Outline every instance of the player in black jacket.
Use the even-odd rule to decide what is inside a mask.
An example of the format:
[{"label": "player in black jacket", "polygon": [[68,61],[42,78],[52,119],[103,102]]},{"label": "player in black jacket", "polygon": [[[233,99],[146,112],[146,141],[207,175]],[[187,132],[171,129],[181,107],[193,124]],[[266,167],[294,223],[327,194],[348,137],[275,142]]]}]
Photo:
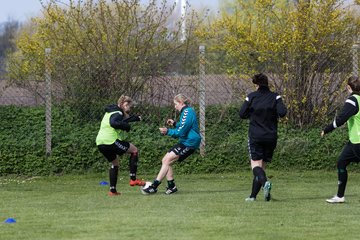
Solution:
[{"label": "player in black jacket", "polygon": [[261,73],[256,75],[252,78],[252,82],[258,86],[257,91],[250,93],[246,98],[239,112],[240,118],[245,119],[249,118],[248,146],[252,171],[254,176],[251,195],[244,200],[249,201],[255,201],[258,193],[263,186],[265,201],[270,201],[271,197],[270,193],[271,187],[271,183],[267,178],[265,172],[266,163],[271,162],[274,150],[275,150],[277,142],[277,132],[278,118],[285,116],[287,111],[285,106],[282,101],[281,96],[276,93],[270,91],[268,84],[268,77]]},{"label": "player in black jacket", "polygon": [[326,200],[329,203],[345,203],[345,198],[344,196],[348,178],[347,167],[351,162],[360,163],[360,131],[358,130],[360,127],[360,114],[359,110],[360,96],[360,78],[356,76],[352,76],[348,79],[346,87],[350,95],[346,100],[344,104],[341,112],[334,120],[331,124],[327,125],[321,133],[321,137],[324,137],[324,135],[347,123],[348,127],[349,141],[345,146],[342,151],[339,157],[337,162],[338,178],[338,189],[337,194],[333,197]]},{"label": "player in black jacket", "polygon": [[121,95],[118,101],[118,104],[108,105],[105,109],[105,113],[101,122],[99,131],[95,141],[99,150],[111,164],[109,171],[110,187],[109,196],[116,196],[121,194],[116,189],[119,167],[119,160],[117,156],[120,156],[126,153],[130,154],[129,162],[130,174],[130,186],[143,186],[145,182],[137,178],[138,150],[136,146],[126,140],[126,132],[130,131],[131,127],[129,123],[142,120],[140,116],[133,115],[129,115],[133,102],[133,101],[129,96]]}]

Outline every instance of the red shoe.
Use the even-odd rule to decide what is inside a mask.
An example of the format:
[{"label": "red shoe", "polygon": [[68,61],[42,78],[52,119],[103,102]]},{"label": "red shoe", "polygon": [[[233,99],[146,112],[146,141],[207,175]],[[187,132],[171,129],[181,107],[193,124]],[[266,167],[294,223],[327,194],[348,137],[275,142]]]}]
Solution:
[{"label": "red shoe", "polygon": [[140,186],[144,186],[145,185],[145,181],[139,180],[141,179],[137,179],[135,180],[130,180],[129,184],[131,185],[129,186],[136,186],[134,185]]},{"label": "red shoe", "polygon": [[108,196],[118,196],[122,194],[119,192],[108,192]]}]

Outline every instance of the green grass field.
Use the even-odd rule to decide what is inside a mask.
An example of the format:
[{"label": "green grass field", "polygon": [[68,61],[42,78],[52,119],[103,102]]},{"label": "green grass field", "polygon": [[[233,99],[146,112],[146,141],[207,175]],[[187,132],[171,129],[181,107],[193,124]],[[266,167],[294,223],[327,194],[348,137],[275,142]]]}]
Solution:
[{"label": "green grass field", "polygon": [[[156,195],[146,196],[141,194],[138,187],[130,187],[123,171],[119,180],[119,189],[123,194],[118,197],[107,197],[107,186],[100,186],[99,181],[107,181],[107,174],[94,174],[74,176],[23,178],[0,178],[0,239],[37,239],[82,239],[86,240],[105,239],[247,239],[359,239],[360,213],[360,173],[350,172],[345,204],[333,205],[325,203],[325,199],[336,193],[337,185],[336,172],[284,172],[269,170],[267,175],[272,175],[273,188],[272,192],[273,200],[265,203],[261,191],[256,202],[244,202],[250,192],[252,177],[250,171],[226,175],[186,175],[176,176],[176,182],[179,189],[178,193],[168,196],[162,193],[166,184],[161,185]],[[15,218],[17,222],[12,224],[3,223],[8,218]],[[154,176],[147,176],[149,180]]]}]

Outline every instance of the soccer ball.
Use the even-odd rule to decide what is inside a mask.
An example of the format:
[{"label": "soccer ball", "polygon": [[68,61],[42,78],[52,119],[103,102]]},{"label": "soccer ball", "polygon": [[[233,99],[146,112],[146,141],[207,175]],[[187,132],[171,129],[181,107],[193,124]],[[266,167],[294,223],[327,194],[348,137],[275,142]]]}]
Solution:
[{"label": "soccer ball", "polygon": [[144,193],[143,189],[148,188],[151,184],[152,186],[152,182],[148,181],[146,181],[144,186],[141,186],[140,189],[141,193],[145,195],[149,194],[145,192]]}]

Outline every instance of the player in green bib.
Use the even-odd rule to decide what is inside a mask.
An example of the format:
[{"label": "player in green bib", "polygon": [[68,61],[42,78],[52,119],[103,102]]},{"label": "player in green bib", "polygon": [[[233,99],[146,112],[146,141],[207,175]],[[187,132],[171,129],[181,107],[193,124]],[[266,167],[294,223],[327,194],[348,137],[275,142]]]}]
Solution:
[{"label": "player in green bib", "polygon": [[321,134],[322,137],[336,128],[344,124],[346,121],[348,126],[349,142],[345,146],[342,151],[340,155],[337,163],[338,177],[338,190],[337,194],[333,197],[326,200],[329,203],[345,203],[345,197],[344,197],[348,176],[346,167],[352,162],[360,163],[360,114],[359,110],[360,96],[360,80],[358,76],[353,76],[348,79],[347,86],[347,90],[351,95],[346,100],[341,112],[335,119],[332,123],[325,127]]},{"label": "player in green bib", "polygon": [[109,170],[110,186],[109,196],[116,196],[121,194],[116,190],[119,166],[119,162],[117,155],[122,156],[125,152],[130,154],[129,162],[130,172],[130,186],[142,186],[146,183],[136,178],[138,159],[138,150],[135,145],[126,141],[126,134],[131,130],[130,122],[141,121],[140,117],[135,115],[129,116],[129,113],[133,103],[133,101],[130,97],[122,95],[118,100],[118,104],[108,105],[105,109],[105,113],[101,122],[100,128],[96,139],[96,143],[99,150],[112,165]]}]

